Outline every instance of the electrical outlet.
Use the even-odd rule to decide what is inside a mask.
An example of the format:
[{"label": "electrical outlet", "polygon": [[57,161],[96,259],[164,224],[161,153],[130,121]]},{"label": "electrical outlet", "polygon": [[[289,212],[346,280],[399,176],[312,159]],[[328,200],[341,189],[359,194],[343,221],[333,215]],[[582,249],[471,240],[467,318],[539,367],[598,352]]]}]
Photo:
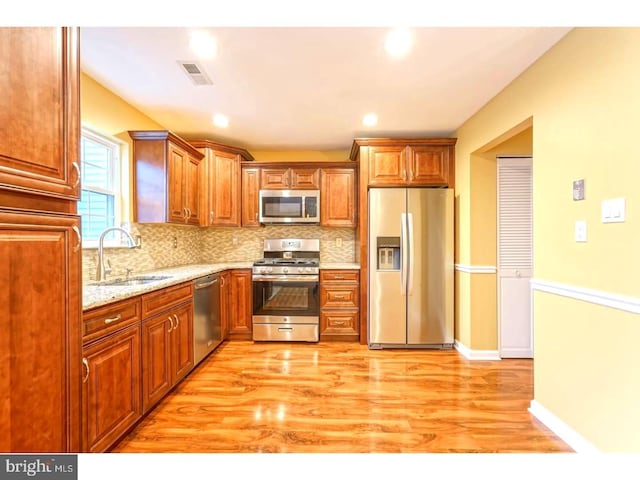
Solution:
[{"label": "electrical outlet", "polygon": [[574,234],[574,238],[576,242],[587,242],[587,224],[585,220],[575,221]]},{"label": "electrical outlet", "polygon": [[342,247],[343,243],[343,242],[342,238],[338,237],[337,237],[335,241],[336,245],[336,247]]},{"label": "electrical outlet", "polygon": [[178,241],[176,236],[174,236],[172,237],[173,243],[173,248],[176,249],[177,249],[178,245]]}]

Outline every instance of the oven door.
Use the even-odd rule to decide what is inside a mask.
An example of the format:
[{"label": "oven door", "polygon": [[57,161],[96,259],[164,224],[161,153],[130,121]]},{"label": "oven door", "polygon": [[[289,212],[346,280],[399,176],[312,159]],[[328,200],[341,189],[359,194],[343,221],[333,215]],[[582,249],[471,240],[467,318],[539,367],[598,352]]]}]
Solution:
[{"label": "oven door", "polygon": [[319,280],[317,275],[253,275],[253,312],[254,323],[258,321],[264,323],[285,322],[284,317],[287,323],[307,323],[319,318]]}]

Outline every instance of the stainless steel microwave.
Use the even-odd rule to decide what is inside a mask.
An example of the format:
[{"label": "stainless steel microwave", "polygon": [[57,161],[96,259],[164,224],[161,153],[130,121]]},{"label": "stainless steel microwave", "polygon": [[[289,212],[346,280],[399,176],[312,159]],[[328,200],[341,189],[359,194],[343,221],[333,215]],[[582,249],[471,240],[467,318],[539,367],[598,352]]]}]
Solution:
[{"label": "stainless steel microwave", "polygon": [[320,190],[259,190],[259,222],[266,224],[319,224],[320,220]]}]

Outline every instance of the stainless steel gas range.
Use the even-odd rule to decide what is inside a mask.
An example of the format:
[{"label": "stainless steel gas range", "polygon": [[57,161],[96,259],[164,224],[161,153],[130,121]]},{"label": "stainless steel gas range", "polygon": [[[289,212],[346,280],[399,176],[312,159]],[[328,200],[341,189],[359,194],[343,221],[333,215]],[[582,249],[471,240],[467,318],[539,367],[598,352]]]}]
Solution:
[{"label": "stainless steel gas range", "polygon": [[319,239],[265,239],[264,243],[263,258],[254,262],[252,272],[253,302],[253,341],[295,341],[318,342],[319,335]]}]

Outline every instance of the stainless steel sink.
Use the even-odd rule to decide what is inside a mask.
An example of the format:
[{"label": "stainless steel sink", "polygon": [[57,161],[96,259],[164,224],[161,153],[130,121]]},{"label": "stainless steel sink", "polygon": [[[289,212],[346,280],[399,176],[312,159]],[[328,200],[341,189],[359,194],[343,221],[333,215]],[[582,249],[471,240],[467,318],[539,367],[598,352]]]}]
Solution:
[{"label": "stainless steel sink", "polygon": [[102,286],[130,286],[141,285],[155,282],[166,279],[171,278],[170,276],[156,275],[154,276],[138,276],[127,278],[120,278],[96,283],[93,285]]}]

